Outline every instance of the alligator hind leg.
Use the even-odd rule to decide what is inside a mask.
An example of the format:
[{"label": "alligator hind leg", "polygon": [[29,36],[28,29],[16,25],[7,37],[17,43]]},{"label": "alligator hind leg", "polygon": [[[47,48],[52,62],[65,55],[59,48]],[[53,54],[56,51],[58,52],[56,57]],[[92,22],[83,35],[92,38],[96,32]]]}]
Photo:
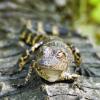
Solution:
[{"label": "alligator hind leg", "polygon": [[75,64],[79,67],[81,65],[82,61],[81,55],[79,49],[77,48],[71,44],[67,44],[70,48],[72,51],[74,58]]},{"label": "alligator hind leg", "polygon": [[14,86],[16,88],[21,88],[27,85],[31,77],[33,70],[34,65],[35,67],[35,62],[34,62],[30,65],[27,76],[25,78],[23,83],[21,84],[15,84],[11,85]]},{"label": "alligator hind leg", "polygon": [[30,61],[28,60],[32,60],[30,59],[31,57],[30,58],[31,53],[30,50],[26,50],[21,56],[18,60],[17,64],[14,66],[18,66],[19,67],[18,70],[14,70],[10,75],[11,76],[19,73],[24,69],[25,65],[26,64]]},{"label": "alligator hind leg", "polygon": [[24,68],[24,66],[28,61],[30,57],[30,51],[28,50],[26,50],[19,59],[18,61],[19,71],[22,71]]}]

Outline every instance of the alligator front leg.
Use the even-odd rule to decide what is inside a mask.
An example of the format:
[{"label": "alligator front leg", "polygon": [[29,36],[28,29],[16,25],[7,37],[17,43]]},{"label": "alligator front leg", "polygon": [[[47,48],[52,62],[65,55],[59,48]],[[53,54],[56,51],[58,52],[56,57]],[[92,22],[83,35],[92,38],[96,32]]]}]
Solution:
[{"label": "alligator front leg", "polygon": [[24,67],[24,66],[30,59],[31,54],[34,53],[34,52],[37,48],[43,44],[42,40],[41,42],[36,43],[35,45],[31,47],[31,49],[25,51],[25,52],[20,58],[18,61],[19,71],[22,71]]},{"label": "alligator front leg", "polygon": [[72,82],[71,86],[74,90],[75,89],[77,88],[78,89],[84,92],[85,92],[85,91],[81,85],[80,84],[80,80],[81,76],[77,74],[73,73],[75,74],[71,74],[67,72],[62,72],[60,79],[61,80],[73,80],[73,84]]},{"label": "alligator front leg", "polygon": [[80,76],[80,75],[74,73],[72,74],[68,72],[65,72],[65,71],[61,73],[60,80],[73,80],[73,81],[78,79]]},{"label": "alligator front leg", "polygon": [[19,69],[18,70],[13,72],[11,75],[12,77],[12,75],[20,73],[25,67],[26,64],[30,61],[31,61],[31,56],[37,48],[41,46],[43,44],[42,40],[41,42],[35,43],[35,45],[30,48],[30,49],[25,51],[19,59],[16,65],[18,65]]}]

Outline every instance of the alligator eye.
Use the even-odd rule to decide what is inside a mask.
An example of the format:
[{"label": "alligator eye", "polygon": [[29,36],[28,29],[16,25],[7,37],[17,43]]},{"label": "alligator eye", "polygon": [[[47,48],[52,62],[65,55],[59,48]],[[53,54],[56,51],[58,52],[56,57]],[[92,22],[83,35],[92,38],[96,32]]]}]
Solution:
[{"label": "alligator eye", "polygon": [[57,58],[59,58],[60,59],[65,57],[65,53],[62,51],[58,51],[57,54]]}]

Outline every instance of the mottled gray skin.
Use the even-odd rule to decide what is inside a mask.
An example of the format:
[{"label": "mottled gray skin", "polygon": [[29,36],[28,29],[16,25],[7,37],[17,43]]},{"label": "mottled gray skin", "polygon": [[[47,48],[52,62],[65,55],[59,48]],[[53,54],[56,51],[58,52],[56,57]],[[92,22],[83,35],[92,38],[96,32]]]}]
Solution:
[{"label": "mottled gray skin", "polygon": [[57,38],[50,37],[36,52],[36,58],[35,60],[36,64],[35,65],[35,69],[41,77],[48,81],[53,82],[59,80],[60,80],[60,79],[62,76],[63,72],[67,72],[66,73],[68,72],[68,67],[70,67],[70,65],[73,61],[73,55],[71,50],[61,39]]}]

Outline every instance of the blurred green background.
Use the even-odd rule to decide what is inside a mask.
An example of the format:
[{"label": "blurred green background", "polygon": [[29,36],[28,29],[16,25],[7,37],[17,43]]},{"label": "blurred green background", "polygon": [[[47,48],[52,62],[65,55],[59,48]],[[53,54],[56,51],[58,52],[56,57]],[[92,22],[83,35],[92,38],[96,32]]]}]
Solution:
[{"label": "blurred green background", "polygon": [[8,32],[15,32],[20,29],[23,23],[28,19],[37,20],[48,21],[53,23],[62,25],[69,28],[74,29],[78,31],[83,35],[87,36],[90,39],[94,46],[100,46],[100,0],[0,0],[0,27],[1,31]]}]

